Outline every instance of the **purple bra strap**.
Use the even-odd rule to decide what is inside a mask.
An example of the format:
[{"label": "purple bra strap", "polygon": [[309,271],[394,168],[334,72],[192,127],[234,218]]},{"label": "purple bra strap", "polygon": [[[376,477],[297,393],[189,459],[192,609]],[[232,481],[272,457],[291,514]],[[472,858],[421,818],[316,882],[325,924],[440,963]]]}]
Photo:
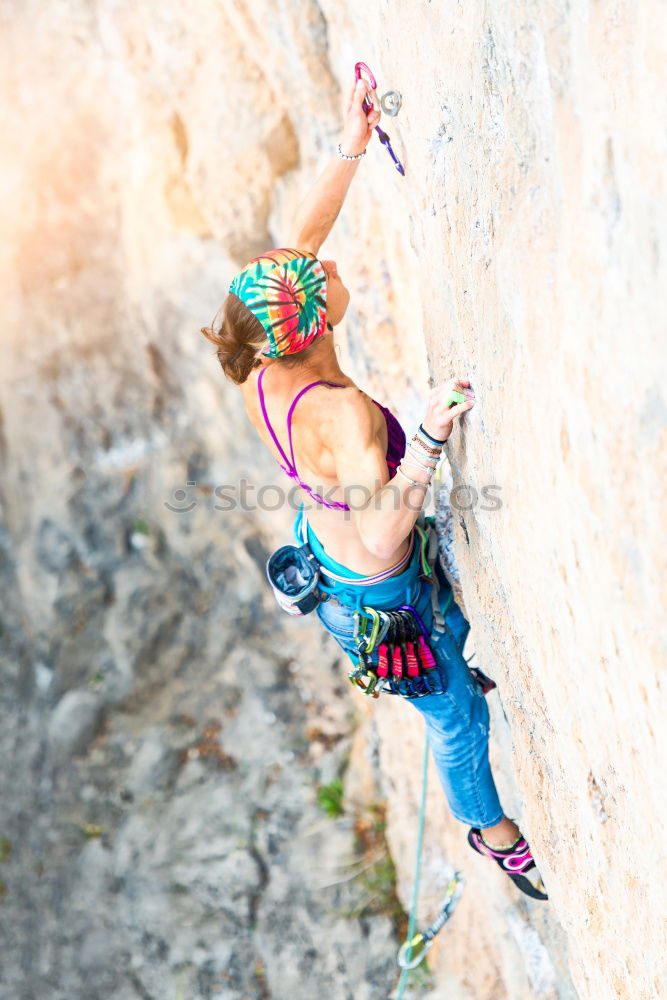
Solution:
[{"label": "purple bra strap", "polygon": [[[313,387],[320,384],[324,384],[334,387],[345,387],[344,385],[323,380],[319,380],[312,383],[300,390],[290,406],[287,417],[287,423],[288,437],[292,461],[291,468],[296,475],[297,473],[294,457],[294,453],[291,432],[291,424],[293,412],[297,402],[304,393]],[[279,452],[283,458],[289,470],[290,463],[277,437],[269,420],[266,408],[262,386],[262,380],[267,367],[263,367],[259,374],[258,381],[258,390],[263,417],[266,425]]]},{"label": "purple bra strap", "polygon": [[304,393],[316,385],[323,384],[333,387],[346,387],[341,384],[331,382],[323,380],[319,380],[310,384],[299,391],[297,395],[294,399],[289,409],[287,417],[287,423],[288,437],[290,448],[290,452],[292,460],[292,467],[296,473],[296,470],[291,430],[291,424],[293,412],[297,402]]},{"label": "purple bra strap", "polygon": [[267,427],[278,450],[285,462],[289,469],[289,461],[277,437],[269,420],[266,408],[262,386],[262,380],[267,367],[263,367],[259,374],[258,381],[258,391],[263,418]]}]

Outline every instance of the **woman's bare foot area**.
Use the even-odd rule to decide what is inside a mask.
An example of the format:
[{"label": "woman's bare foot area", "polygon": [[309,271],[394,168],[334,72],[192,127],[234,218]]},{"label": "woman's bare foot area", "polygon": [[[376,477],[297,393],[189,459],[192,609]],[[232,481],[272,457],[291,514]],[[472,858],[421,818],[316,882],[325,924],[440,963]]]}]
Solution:
[{"label": "woman's bare foot area", "polygon": [[520,835],[520,831],[518,827],[511,819],[504,817],[501,822],[492,827],[480,829],[483,839],[489,846],[497,848],[505,848],[513,845]]}]

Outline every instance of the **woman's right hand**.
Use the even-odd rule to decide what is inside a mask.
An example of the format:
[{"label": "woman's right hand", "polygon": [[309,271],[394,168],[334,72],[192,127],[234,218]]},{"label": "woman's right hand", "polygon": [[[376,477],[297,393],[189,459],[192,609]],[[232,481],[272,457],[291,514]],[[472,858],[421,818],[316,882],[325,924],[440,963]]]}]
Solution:
[{"label": "woman's right hand", "polygon": [[[360,78],[355,83],[349,95],[343,132],[341,139],[341,148],[345,154],[354,155],[364,151],[381,116],[378,108],[374,102],[375,91],[371,90],[370,85],[364,78]],[[374,105],[369,113],[364,112],[362,105],[367,98]]]},{"label": "woman's right hand", "polygon": [[[434,387],[431,391],[428,410],[422,425],[427,434],[438,440],[447,440],[451,434],[454,420],[475,405],[474,391],[467,380],[459,380],[451,379],[440,385]],[[464,402],[447,407],[446,400],[453,390],[460,392],[466,397]]]}]

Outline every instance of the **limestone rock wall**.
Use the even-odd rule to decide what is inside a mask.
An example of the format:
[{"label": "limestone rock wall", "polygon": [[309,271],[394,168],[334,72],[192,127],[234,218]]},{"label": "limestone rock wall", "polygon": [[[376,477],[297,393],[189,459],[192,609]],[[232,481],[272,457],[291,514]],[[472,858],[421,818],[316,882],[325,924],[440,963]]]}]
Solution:
[{"label": "limestone rock wall", "polygon": [[[382,122],[407,170],[402,179],[374,138],[323,254],[336,259],[353,297],[340,339],[344,361],[362,386],[392,404],[406,425],[420,417],[429,379],[468,376],[479,400],[447,446],[452,473],[455,543],[476,661],[494,677],[492,757],[504,803],[533,843],[551,896],[547,907],[526,901],[468,849],[432,772],[419,920],[431,919],[452,866],[468,879],[461,904],[431,953],[431,996],[481,1000],[648,998],[664,996],[662,799],[665,630],[665,370],[664,19],[658,2],[449,4],[204,1],[196,6],[74,2],[3,6],[1,354],[3,741],[13,764],[4,792],[12,853],[2,870],[4,916],[15,947],[3,973],[11,995],[90,996],[90,981],[102,996],[268,996],[387,996],[395,942],[383,916],[352,934],[314,882],[304,885],[289,831],[319,841],[307,856],[316,871],[331,850],[351,864],[352,828],[322,837],[307,794],[286,807],[291,787],[331,779],[349,749],[345,801],[360,810],[384,796],[401,901],[410,899],[423,730],[416,712],[388,698],[371,707],[334,680],[346,665],[312,623],[283,622],[263,583],[263,557],[289,530],[291,511],[214,511],[216,484],[281,481],[197,330],[214,315],[233,272],[252,254],[285,241],[289,216],[336,148],[343,101],[359,58],[404,99],[400,115]],[[293,706],[300,687],[319,723],[306,754],[297,734],[310,717]],[[82,847],[73,832],[86,823],[108,827],[108,838]],[[235,902],[222,945],[216,922],[232,885]],[[485,510],[481,488],[494,485],[502,503]],[[304,689],[290,678],[299,658],[309,665]],[[247,655],[236,647],[239,616],[249,630]],[[108,941],[127,977],[105,967]],[[204,850],[205,824],[227,830]],[[98,898],[108,900],[107,917],[89,919]],[[334,909],[362,905],[342,890]],[[265,734],[254,758],[247,731]],[[34,912],[50,913],[35,941]],[[312,664],[329,665],[325,687]],[[348,714],[361,720],[352,739]]]}]

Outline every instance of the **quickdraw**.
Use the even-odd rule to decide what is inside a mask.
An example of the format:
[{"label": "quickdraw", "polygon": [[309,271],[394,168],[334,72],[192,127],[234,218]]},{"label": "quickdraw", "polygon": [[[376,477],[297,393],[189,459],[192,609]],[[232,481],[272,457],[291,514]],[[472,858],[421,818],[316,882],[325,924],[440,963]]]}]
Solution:
[{"label": "quickdraw", "polygon": [[[354,638],[358,663],[348,674],[349,680],[366,694],[377,698],[382,690],[378,686],[381,680],[391,677],[398,681],[404,678],[415,678],[436,667],[436,660],[428,644],[429,634],[420,616],[412,606],[406,604],[396,610],[388,611],[365,606],[354,612]],[[376,659],[371,656],[377,649]]]},{"label": "quickdraw", "polygon": [[[385,146],[399,173],[404,177],[405,171],[403,166],[393,151],[388,134],[381,129],[377,124],[375,128],[381,142]],[[387,110],[386,106],[392,109],[386,112],[391,115],[396,115],[400,107],[400,94],[394,90],[383,95],[384,104],[382,104],[383,110]],[[355,76],[356,80],[360,79],[363,71],[367,72],[372,91],[377,88],[377,82],[370,68],[363,62],[356,62],[355,67]],[[365,98],[361,106],[367,115],[374,107],[371,101]]]},{"label": "quickdraw", "polygon": [[397,963],[401,968],[410,970],[415,968],[420,964],[431,947],[436,936],[451,916],[462,894],[464,883],[463,875],[459,872],[455,872],[448,884],[444,901],[436,918],[425,931],[418,933],[404,942],[398,952]]},{"label": "quickdraw", "polygon": [[370,607],[363,607],[362,611],[354,610],[354,637],[358,659],[358,665],[348,673],[349,680],[366,694],[377,698],[380,692],[376,689],[378,682],[378,675],[372,668],[371,654],[375,648],[380,634],[384,635],[387,630],[386,612],[382,612]]}]

